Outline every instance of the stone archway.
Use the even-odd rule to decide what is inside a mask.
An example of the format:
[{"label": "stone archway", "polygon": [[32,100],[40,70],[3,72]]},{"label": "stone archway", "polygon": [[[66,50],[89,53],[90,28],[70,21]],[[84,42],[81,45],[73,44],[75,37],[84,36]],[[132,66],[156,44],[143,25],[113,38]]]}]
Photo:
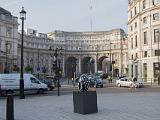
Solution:
[{"label": "stone archway", "polygon": [[95,70],[94,65],[95,67],[94,63],[95,65],[95,60],[91,57],[86,57],[84,58],[83,58],[81,66],[81,73],[83,74],[90,73],[88,74],[93,74]]},{"label": "stone archway", "polygon": [[74,57],[70,57],[66,60],[65,64],[66,62],[65,67],[65,74],[67,78],[73,78],[74,74],[74,72],[76,72],[77,63],[76,65],[77,59]]},{"label": "stone archway", "polygon": [[101,71],[105,71],[103,72],[108,73],[110,69],[110,60],[107,56],[103,56],[99,58],[98,61],[97,67],[98,69],[96,70]]}]

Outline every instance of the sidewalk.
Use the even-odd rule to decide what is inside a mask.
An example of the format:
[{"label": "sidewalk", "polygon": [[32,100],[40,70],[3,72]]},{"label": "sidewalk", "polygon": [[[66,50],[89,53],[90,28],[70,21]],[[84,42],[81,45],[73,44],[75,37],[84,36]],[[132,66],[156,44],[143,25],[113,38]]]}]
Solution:
[{"label": "sidewalk", "polygon": [[[141,92],[142,93],[120,93],[114,94],[111,93],[107,94],[97,94],[98,102],[98,113],[84,115],[78,114],[73,112],[73,99],[72,94],[62,95],[58,96],[55,94],[56,95],[41,96],[43,95],[38,96],[36,95],[30,96],[26,96],[26,99],[22,100],[17,97],[15,97],[14,106],[15,104],[15,120],[78,120],[131,120],[159,120],[160,116],[159,112],[160,110],[160,93],[148,93],[150,92],[145,93]],[[6,99],[0,99],[0,120],[5,120],[6,112]]]}]

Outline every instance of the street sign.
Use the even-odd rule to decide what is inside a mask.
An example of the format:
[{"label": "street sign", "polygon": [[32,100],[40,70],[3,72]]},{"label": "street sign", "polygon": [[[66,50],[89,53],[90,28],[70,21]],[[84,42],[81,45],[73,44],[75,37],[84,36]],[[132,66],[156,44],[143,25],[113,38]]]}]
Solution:
[{"label": "street sign", "polygon": [[37,71],[40,71],[40,67],[39,68],[38,66]]}]

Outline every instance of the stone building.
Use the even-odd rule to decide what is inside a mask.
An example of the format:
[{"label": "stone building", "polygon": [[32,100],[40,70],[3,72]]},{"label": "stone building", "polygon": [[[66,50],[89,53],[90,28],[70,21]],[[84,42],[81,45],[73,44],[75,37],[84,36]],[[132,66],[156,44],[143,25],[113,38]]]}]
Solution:
[{"label": "stone building", "polygon": [[156,80],[158,74],[158,70],[160,70],[160,66],[158,66],[160,51],[159,47],[160,41],[158,37],[158,31],[160,31],[160,0],[128,0],[128,36],[129,46],[128,44],[129,52],[129,76],[132,77],[142,78],[147,81],[151,81]]},{"label": "stone building", "polygon": [[14,65],[18,64],[17,63],[17,52],[18,36],[18,18],[14,16],[8,11],[0,7],[0,73],[12,71],[14,70]]},{"label": "stone building", "polygon": [[[77,73],[75,74],[88,73],[94,73],[98,71],[102,71],[116,75],[121,74],[126,74],[127,72],[128,53],[127,50],[128,50],[127,43],[126,35],[122,29],[116,29],[108,31],[88,32],[71,32],[57,31],[48,33],[47,36],[44,33],[43,35],[35,32],[37,30],[33,30],[29,29],[30,32],[26,32],[26,34],[24,38],[24,60],[25,66],[27,65],[32,66],[34,72],[37,73],[37,68],[41,67],[39,68],[40,72],[42,72],[42,68],[45,68],[46,72],[47,73],[51,74],[53,69],[52,66],[53,61],[51,55],[50,47],[55,50],[57,47],[63,49],[62,53],[59,59],[60,59],[61,62],[60,67],[61,65],[63,75],[67,76],[68,77],[72,77],[73,73],[73,71]],[[112,67],[112,72],[111,70]]]},{"label": "stone building", "polygon": [[[45,34],[43,33],[38,33],[37,30],[31,29],[25,29],[24,36],[24,72],[31,72],[35,74],[39,73],[52,74],[53,72],[53,64],[55,59],[54,55],[57,48],[62,48],[63,50],[58,54],[59,66],[61,67],[63,75],[69,77],[73,77],[73,73],[79,74],[86,73],[94,73],[98,71],[103,71],[111,74],[116,76],[123,74],[127,74],[128,70],[128,41],[125,32],[121,29],[115,29],[107,31],[83,32],[74,32],[56,31]],[[1,49],[0,56],[0,71],[1,73],[5,72],[5,67],[10,72],[14,72],[14,66],[20,69],[21,41],[21,31],[18,35],[18,18],[11,15],[11,13],[7,11],[0,7],[0,51]]]}]

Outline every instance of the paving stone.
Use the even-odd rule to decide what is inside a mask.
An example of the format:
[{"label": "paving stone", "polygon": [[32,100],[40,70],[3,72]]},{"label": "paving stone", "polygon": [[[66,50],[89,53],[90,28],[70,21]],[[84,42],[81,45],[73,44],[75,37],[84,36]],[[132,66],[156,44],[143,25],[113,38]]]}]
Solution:
[{"label": "paving stone", "polygon": [[[37,95],[31,96],[26,96],[26,99],[22,100],[17,97],[15,97],[15,110],[14,108],[15,114],[15,120],[77,120],[75,119],[82,120],[160,120],[160,113],[159,115],[160,107],[160,93],[156,92],[155,93],[151,92],[138,92],[136,93],[113,93],[115,94],[110,93],[98,94],[98,113],[83,115],[76,113],[73,112],[73,99],[72,94],[57,96],[35,96]],[[0,99],[0,120],[5,120],[6,112],[6,99]]]}]

